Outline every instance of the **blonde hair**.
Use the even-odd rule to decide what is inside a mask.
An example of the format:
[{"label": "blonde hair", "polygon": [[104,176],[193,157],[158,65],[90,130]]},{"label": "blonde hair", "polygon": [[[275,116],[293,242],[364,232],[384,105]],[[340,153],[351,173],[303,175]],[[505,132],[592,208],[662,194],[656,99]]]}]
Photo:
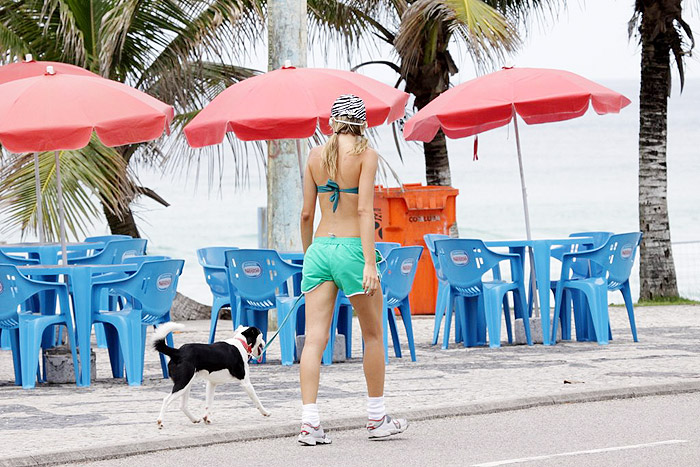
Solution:
[{"label": "blonde hair", "polygon": [[338,171],[338,134],[349,134],[355,136],[355,144],[350,154],[355,155],[362,154],[368,147],[368,140],[364,135],[364,131],[367,126],[366,121],[346,116],[341,116],[337,120],[331,116],[330,123],[333,133],[324,146],[322,152],[322,166],[328,173],[331,179],[335,179]]}]

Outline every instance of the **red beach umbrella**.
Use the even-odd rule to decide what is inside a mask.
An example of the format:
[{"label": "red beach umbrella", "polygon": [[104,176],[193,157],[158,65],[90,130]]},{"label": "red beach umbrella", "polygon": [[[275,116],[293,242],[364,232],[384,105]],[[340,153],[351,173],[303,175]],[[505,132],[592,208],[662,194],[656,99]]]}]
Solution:
[{"label": "red beach umbrella", "polygon": [[63,258],[66,263],[64,218],[61,191],[59,151],[80,149],[87,146],[94,131],[103,144],[110,147],[149,141],[157,138],[167,131],[174,115],[172,107],[142,92],[121,83],[98,77],[57,73],[49,66],[44,75],[12,81],[0,85],[0,143],[9,151],[18,153],[56,150],[57,180],[61,242],[63,246]]},{"label": "red beach umbrella", "polygon": [[240,139],[244,141],[306,138],[313,135],[318,125],[325,134],[330,134],[331,130],[328,124],[332,104],[340,94],[355,94],[364,100],[366,106],[368,126],[375,126],[396,120],[404,115],[408,94],[359,73],[332,69],[282,67],[284,68],[246,79],[227,88],[200,112],[183,130],[191,147],[201,147],[222,142],[226,132],[231,131]]},{"label": "red beach umbrella", "polygon": [[54,73],[13,81],[0,85],[0,143],[10,152],[37,152],[55,150],[73,150],[86,147],[94,131],[103,144],[110,147],[153,140],[166,132],[175,112],[172,107],[150,96],[127,85],[104,78]]},{"label": "red beach umbrella", "polygon": [[85,76],[99,77],[100,76],[78,66],[60,62],[46,61],[36,61],[29,58],[29,60],[11,63],[0,67],[0,85],[10,81],[43,75],[46,71],[46,66],[52,66],[56,72],[64,74],[71,74]]},{"label": "red beach umbrella", "polygon": [[522,68],[505,68],[499,71],[465,82],[446,91],[427,105],[406,122],[404,129],[404,139],[429,142],[441,128],[447,137],[458,138],[469,136],[506,125],[513,119],[518,153],[527,238],[531,238],[529,215],[516,114],[529,124],[563,121],[581,116],[588,110],[590,103],[598,114],[617,113],[632,102],[625,96],[571,72],[552,69]]},{"label": "red beach umbrella", "polygon": [[[41,76],[46,72],[47,66],[52,66],[54,70],[60,73],[88,76],[99,77],[99,76],[81,67],[61,62],[45,61],[34,61],[31,54],[27,54],[24,61],[11,63],[0,67],[0,85],[7,82],[30,77]],[[37,205],[37,223],[41,242],[44,242],[43,218],[39,170],[38,152],[34,152],[34,158]]]}]

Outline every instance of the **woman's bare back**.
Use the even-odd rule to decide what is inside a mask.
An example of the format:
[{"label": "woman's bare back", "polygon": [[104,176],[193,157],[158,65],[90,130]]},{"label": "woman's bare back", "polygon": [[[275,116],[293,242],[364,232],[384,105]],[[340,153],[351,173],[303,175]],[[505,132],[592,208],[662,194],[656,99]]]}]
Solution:
[{"label": "woman's bare back", "polygon": [[[358,210],[358,194],[340,192],[337,210],[333,212],[333,204],[330,200],[332,193],[326,193],[318,192],[318,197],[322,216],[314,236],[360,237],[360,230]],[[338,135],[338,166],[337,174],[333,181],[337,183],[340,189],[354,188],[358,187],[361,173],[363,160],[374,150],[369,148],[359,155],[352,155],[351,152],[355,143],[355,137],[348,135]],[[331,178],[322,165],[322,147],[316,147],[310,151],[308,163],[314,183],[318,186],[324,186]]]}]

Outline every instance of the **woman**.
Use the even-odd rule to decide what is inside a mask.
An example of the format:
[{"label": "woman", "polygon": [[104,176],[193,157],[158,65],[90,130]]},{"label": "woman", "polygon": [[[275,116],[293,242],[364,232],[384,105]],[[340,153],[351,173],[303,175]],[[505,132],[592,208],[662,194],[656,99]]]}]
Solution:
[{"label": "woman", "polygon": [[[364,133],[367,126],[364,101],[353,95],[342,95],[332,105],[330,123],[333,132],[325,146],[312,149],[309,155],[304,177],[304,198],[301,219],[301,235],[305,254],[303,270],[302,288],[306,301],[306,336],[300,364],[300,380],[303,406],[301,431],[298,440],[303,445],[329,444],[331,440],[322,430],[316,402],[318,390],[322,355],[328,341],[334,306],[338,290],[342,290],[349,299],[359,319],[364,343],[364,358],[363,363],[368,392],[368,430],[370,439],[377,439],[403,432],[407,426],[407,420],[393,419],[386,414],[383,399],[385,368],[382,326],[382,297],[376,262],[373,209],[374,185],[379,155],[370,147]],[[313,230],[314,218],[317,196],[320,204],[321,218],[314,237]]]}]

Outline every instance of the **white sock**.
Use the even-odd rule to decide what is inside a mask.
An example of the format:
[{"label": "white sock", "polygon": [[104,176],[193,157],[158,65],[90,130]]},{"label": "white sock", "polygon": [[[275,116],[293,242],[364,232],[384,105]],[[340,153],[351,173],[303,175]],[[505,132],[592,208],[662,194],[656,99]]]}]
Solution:
[{"label": "white sock", "polygon": [[368,419],[373,420],[379,420],[385,416],[386,412],[384,402],[384,396],[378,397],[367,397],[368,405],[367,403],[368,414]]},{"label": "white sock", "polygon": [[307,423],[315,427],[320,426],[320,419],[317,404],[313,403],[314,404],[304,404],[302,407],[302,424]]}]

